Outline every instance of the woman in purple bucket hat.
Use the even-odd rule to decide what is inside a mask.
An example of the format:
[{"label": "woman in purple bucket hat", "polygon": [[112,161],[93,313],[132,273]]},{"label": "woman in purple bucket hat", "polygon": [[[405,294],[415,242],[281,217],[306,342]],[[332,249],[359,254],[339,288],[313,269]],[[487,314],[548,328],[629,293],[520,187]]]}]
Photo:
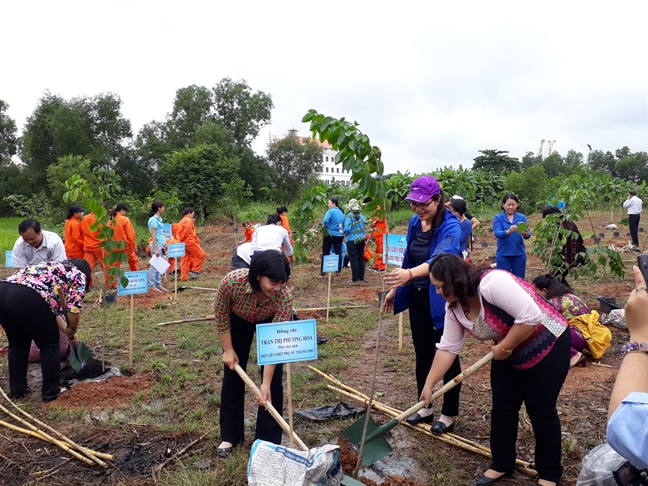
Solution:
[{"label": "woman in purple bucket hat", "polygon": [[[416,378],[419,398],[422,392],[436,352],[436,344],[440,342],[443,331],[445,315],[445,301],[430,284],[429,271],[429,264],[438,253],[450,253],[459,256],[460,228],[460,220],[444,206],[446,201],[440,186],[436,179],[430,176],[421,176],[412,182],[409,194],[405,199],[415,213],[410,220],[407,235],[407,246],[404,256],[402,267],[391,272],[385,276],[386,283],[391,289],[384,301],[384,311],[399,313],[409,308],[410,323],[416,358]],[[460,384],[444,395],[442,414],[432,426],[432,431],[439,433],[451,432],[455,428],[454,417],[458,415]],[[424,408],[408,418],[407,422],[413,425],[433,422],[433,408]],[[443,379],[446,384],[461,372],[458,355]]]}]

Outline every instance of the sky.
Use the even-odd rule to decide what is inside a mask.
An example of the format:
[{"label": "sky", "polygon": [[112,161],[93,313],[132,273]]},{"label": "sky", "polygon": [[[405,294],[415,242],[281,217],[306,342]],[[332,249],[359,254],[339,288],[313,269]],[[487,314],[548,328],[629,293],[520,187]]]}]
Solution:
[{"label": "sky", "polygon": [[360,122],[360,129],[381,149],[386,172],[426,173],[445,166],[469,168],[481,149],[507,150],[515,157],[538,151],[541,139],[550,140],[563,156],[571,149],[587,154],[588,146],[608,152],[627,145],[632,152],[648,151],[648,1],[552,1],[444,1],[347,1],[145,0],[118,1],[0,0],[0,98],[9,104],[8,114],[21,130],[46,89],[65,98],[111,92],[122,97],[122,114],[131,121],[134,135],[150,120],[164,121],[178,89],[194,84],[211,88],[223,78],[244,79],[252,89],[273,96],[272,121],[252,144],[257,153],[264,154],[269,136],[281,136],[294,127],[304,137],[309,127],[300,120],[311,107],[326,115]]}]

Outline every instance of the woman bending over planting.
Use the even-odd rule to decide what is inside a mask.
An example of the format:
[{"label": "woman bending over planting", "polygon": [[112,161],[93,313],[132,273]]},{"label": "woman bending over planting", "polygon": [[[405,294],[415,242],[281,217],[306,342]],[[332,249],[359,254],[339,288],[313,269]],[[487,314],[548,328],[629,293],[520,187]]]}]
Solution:
[{"label": "woman bending over planting", "polygon": [[[245,384],[235,370],[235,364],[239,364],[245,371],[257,324],[262,323],[291,321],[292,317],[292,297],[286,286],[290,276],[290,265],[285,256],[277,251],[263,251],[253,260],[249,269],[234,270],[225,276],[218,287],[215,303],[215,319],[223,350],[224,373],[221,394],[220,427],[222,441],[218,448],[218,455],[224,458],[231,454],[233,448],[244,441],[244,406]],[[264,400],[259,400],[255,438],[280,444],[282,433],[281,427],[263,406],[268,400],[281,415],[283,408],[282,364],[261,366],[262,383],[259,387]]]},{"label": "woman bending over planting", "polygon": [[490,442],[493,459],[489,469],[477,480],[476,485],[489,485],[514,472],[516,456],[516,446],[520,407],[524,403],[532,425],[536,442],[535,464],[539,475],[538,485],[557,485],[562,475],[561,456],[561,426],[556,407],[557,399],[568,372],[571,340],[566,319],[549,303],[538,294],[530,283],[508,272],[500,270],[479,271],[455,255],[440,254],[430,262],[430,280],[436,292],[446,300],[445,328],[420,399],[429,404],[435,385],[451,367],[463,347],[466,333],[480,341],[493,340],[491,374],[492,403]]},{"label": "woman bending over planting", "polygon": [[42,398],[45,403],[54,400],[67,390],[59,387],[60,358],[59,353],[60,341],[59,330],[64,332],[71,344],[75,343],[82,301],[90,281],[90,267],[85,259],[75,258],[69,261],[59,262],[43,262],[20,270],[0,283],[0,321],[5,329],[9,343],[9,369],[10,393],[12,398],[20,398],[31,391],[27,384],[28,360],[32,339],[39,348],[42,374]]}]

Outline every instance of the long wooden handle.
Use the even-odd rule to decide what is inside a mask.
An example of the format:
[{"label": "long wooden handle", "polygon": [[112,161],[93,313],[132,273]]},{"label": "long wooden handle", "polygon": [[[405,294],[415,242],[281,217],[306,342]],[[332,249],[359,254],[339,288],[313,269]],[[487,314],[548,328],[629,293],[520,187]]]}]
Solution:
[{"label": "long wooden handle", "polygon": [[[235,370],[248,387],[254,392],[257,397],[262,398],[260,390],[241,367],[238,363],[235,363]],[[291,435],[290,427],[268,400],[265,406],[267,410],[273,417],[281,427],[285,433],[289,436]],[[294,440],[300,448],[305,451],[310,450],[293,431],[292,436]]]},{"label": "long wooden handle", "polygon": [[[432,395],[430,401],[433,401],[440,396],[446,393],[460,383],[466,378],[478,370],[491,361],[494,357],[494,353],[492,351],[459,374],[451,381],[446,384],[434,393]],[[425,405],[425,401],[421,401],[395,418],[399,423],[406,419],[406,418],[422,409]]]}]

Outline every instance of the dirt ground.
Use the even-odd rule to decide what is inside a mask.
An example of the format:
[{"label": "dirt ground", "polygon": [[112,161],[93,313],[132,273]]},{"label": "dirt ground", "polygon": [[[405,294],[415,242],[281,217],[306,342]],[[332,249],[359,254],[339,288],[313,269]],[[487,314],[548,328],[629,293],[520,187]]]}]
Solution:
[{"label": "dirt ground", "polygon": [[[91,430],[73,429],[76,442],[113,455],[112,467],[106,470],[89,468],[75,461],[67,462],[58,451],[31,437],[24,438],[5,430],[0,431],[0,468],[3,472],[3,484],[23,484],[36,480],[44,484],[157,484],[152,478],[151,468],[160,464],[199,437],[200,433],[163,432],[154,426],[135,423],[114,427],[102,424],[98,417],[114,417],[119,415],[120,407],[134,400],[146,405],[149,391],[160,377],[150,373],[140,373],[130,376],[117,377],[100,383],[80,383],[57,400],[55,408],[49,404],[41,406],[56,416],[71,411],[85,411],[98,424]],[[563,485],[575,485],[581,461],[588,451],[605,440],[607,404],[621,359],[618,351],[628,338],[627,331],[612,328],[612,346],[599,361],[588,356],[588,367],[571,369],[558,402],[563,434]],[[398,317],[384,317],[376,381],[377,400],[403,410],[417,402],[415,378],[411,371],[414,357],[411,340],[406,331],[402,355],[398,353],[397,337]],[[386,435],[395,448],[390,461],[408,463],[426,457],[431,461],[448,461],[448,467],[462,468],[466,473],[466,484],[471,484],[490,464],[486,458],[457,448],[398,426]],[[490,402],[489,367],[484,367],[463,383],[461,394],[461,406],[455,433],[487,447],[490,430]],[[203,270],[208,277],[218,279],[226,273],[234,239],[229,226],[201,227],[201,238],[209,259]],[[349,270],[341,277],[335,277],[336,305],[365,305],[378,311],[377,293],[381,288],[381,275],[371,272],[366,273],[367,284],[358,286],[347,284]],[[573,281],[574,290],[593,310],[598,308],[597,295],[611,296],[624,304],[633,282],[627,277],[623,279],[613,277]],[[337,379],[366,394],[370,393],[377,327],[365,333],[360,358]],[[293,277],[295,302],[298,309],[324,307],[326,300],[326,285],[313,286],[315,278],[303,272],[316,272],[318,258],[314,257],[308,266],[296,266]],[[360,479],[366,484],[401,485],[416,486],[436,483],[415,465],[404,469],[408,473],[370,476]],[[519,418],[518,458],[532,464],[534,459],[534,440],[528,417],[523,409]],[[472,258],[474,262],[489,261],[494,257],[496,244],[493,234],[484,229],[475,243]],[[172,294],[145,294],[133,296],[134,308],[153,309],[168,305],[174,300]],[[628,244],[627,229],[621,228],[618,238],[602,227],[608,223],[604,214],[597,214],[593,222],[596,233],[604,233],[601,244]],[[489,351],[489,344],[470,341],[461,355],[462,368],[475,362]],[[325,323],[326,310],[299,311],[299,318],[315,318],[318,322],[318,334],[324,336],[340,323]],[[527,280],[545,272],[539,258],[528,254]],[[532,479],[517,472],[513,477],[499,481],[503,485],[535,484]],[[202,439],[192,452],[213,457],[216,445]],[[636,253],[622,253],[627,269],[636,259]],[[298,419],[295,426],[298,433],[313,426]],[[246,416],[255,414],[254,400],[247,400]],[[118,306],[130,306],[130,297],[118,297]],[[373,411],[374,418],[381,424],[389,419],[384,415]],[[592,232],[589,223],[579,222],[581,232]],[[648,234],[644,232],[639,234],[645,251]],[[304,369],[309,363],[295,364],[296,371]],[[347,397],[339,400],[361,406]],[[41,371],[32,365],[30,373],[37,374]],[[406,228],[396,228],[393,232],[403,234]],[[538,217],[530,217],[531,227],[537,222]],[[586,247],[594,245],[593,239],[587,238]],[[339,316],[349,311],[333,309]],[[0,347],[6,344],[4,336],[0,336]],[[214,385],[219,387],[221,378],[217,375]],[[35,471],[43,471],[39,476],[28,476]],[[404,327],[408,328],[408,318],[405,314]],[[441,413],[437,402],[434,414]],[[490,226],[490,221],[482,221],[484,227]],[[185,317],[203,317],[194,313]],[[57,470],[66,472],[59,477]],[[1,380],[7,382],[6,373]]]}]

